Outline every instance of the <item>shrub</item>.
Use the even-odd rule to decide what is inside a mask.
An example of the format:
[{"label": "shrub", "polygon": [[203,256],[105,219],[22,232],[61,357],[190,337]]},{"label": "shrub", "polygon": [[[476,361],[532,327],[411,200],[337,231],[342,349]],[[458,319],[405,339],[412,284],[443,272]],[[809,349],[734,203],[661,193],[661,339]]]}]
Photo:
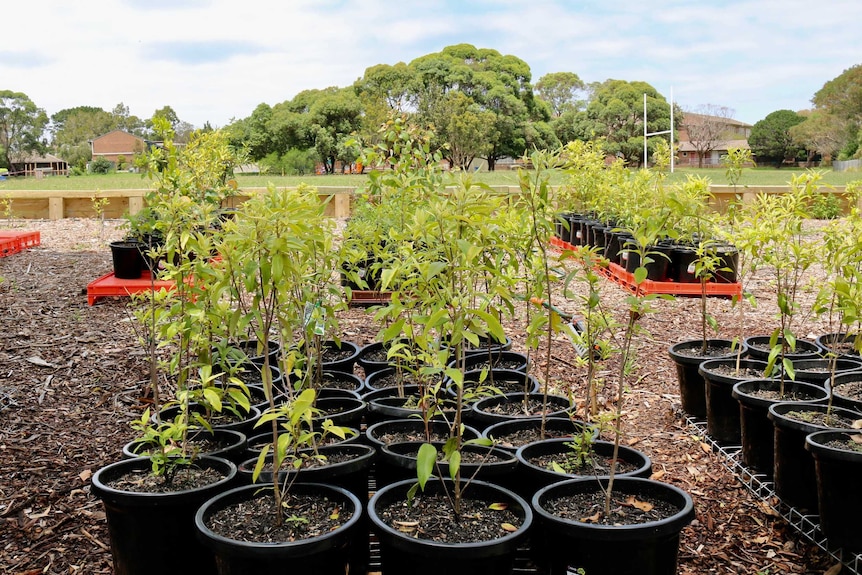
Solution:
[{"label": "shrub", "polygon": [[107,174],[113,170],[113,163],[103,157],[99,157],[92,160],[89,167],[91,173],[98,174]]},{"label": "shrub", "polygon": [[834,194],[824,193],[813,196],[809,210],[811,217],[815,219],[835,219],[841,215],[842,208],[840,198]]}]

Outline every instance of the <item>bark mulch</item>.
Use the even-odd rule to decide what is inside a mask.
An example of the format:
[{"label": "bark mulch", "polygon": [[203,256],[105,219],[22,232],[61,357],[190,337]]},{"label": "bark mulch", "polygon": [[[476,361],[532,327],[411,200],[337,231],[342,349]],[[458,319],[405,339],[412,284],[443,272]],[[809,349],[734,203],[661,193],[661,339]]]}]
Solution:
[{"label": "bark mulch", "polygon": [[[91,575],[112,573],[109,543],[102,504],[89,493],[90,477],[98,468],[119,459],[121,447],[135,436],[127,423],[139,417],[146,405],[146,358],[135,337],[125,298],[108,298],[87,306],[86,284],[112,269],[108,241],[122,237],[114,222],[79,220],[10,222],[21,229],[40,229],[42,245],[0,260],[0,438],[0,572],[18,575],[81,573]],[[740,484],[678,412],[679,394],[674,367],[667,354],[668,345],[698,336],[698,300],[682,298],[674,302],[657,302],[659,312],[641,320],[649,334],[638,340],[639,370],[626,384],[626,421],[624,442],[651,455],[656,478],[677,485],[693,496],[698,518],[681,533],[680,575],[778,573],[823,574],[835,563],[824,553],[807,543]],[[551,381],[557,389],[582,400],[584,369],[578,366],[572,345],[558,337],[552,350]],[[774,326],[774,290],[767,274],[749,285],[761,303],[743,319],[746,334],[769,334]],[[354,309],[342,314],[343,338],[364,345],[374,340],[377,329],[364,310]],[[710,305],[722,328],[717,337],[735,337],[738,317],[727,300],[710,300]],[[612,396],[615,365],[601,365],[599,376],[609,382],[600,399]],[[621,315],[627,293],[609,283],[602,288],[619,301]],[[514,351],[524,351],[524,337],[511,325]],[[559,298],[553,304],[576,313],[578,301]],[[825,326],[814,324],[809,335],[828,332]],[[544,353],[535,361],[540,369],[544,368]]]}]

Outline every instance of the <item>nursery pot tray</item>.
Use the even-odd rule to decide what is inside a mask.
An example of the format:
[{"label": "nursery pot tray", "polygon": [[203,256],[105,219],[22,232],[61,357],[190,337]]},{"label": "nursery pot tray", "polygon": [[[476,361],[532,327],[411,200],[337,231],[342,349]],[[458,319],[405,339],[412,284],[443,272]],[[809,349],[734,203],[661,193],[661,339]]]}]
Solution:
[{"label": "nursery pot tray", "polygon": [[145,270],[138,279],[124,279],[116,278],[113,272],[104,275],[91,282],[87,286],[88,305],[92,306],[100,298],[112,296],[129,297],[133,294],[147,291],[151,289],[158,290],[162,289],[171,290],[176,286],[173,281],[158,280],[152,281],[149,270]]}]

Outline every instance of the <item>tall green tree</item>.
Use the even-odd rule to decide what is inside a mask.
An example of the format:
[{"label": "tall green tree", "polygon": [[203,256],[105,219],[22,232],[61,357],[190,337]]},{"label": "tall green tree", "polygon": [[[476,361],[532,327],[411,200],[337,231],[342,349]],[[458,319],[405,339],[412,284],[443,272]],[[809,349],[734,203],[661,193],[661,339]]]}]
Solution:
[{"label": "tall green tree", "polygon": [[818,110],[821,110],[845,122],[846,129],[845,140],[842,146],[841,158],[856,157],[862,156],[862,64],[858,64],[846,70],[835,78],[825,83],[823,87],[815,94],[812,100]]},{"label": "tall green tree", "polygon": [[535,83],[535,91],[540,99],[550,104],[553,118],[558,118],[566,112],[572,111],[576,112],[585,109],[587,102],[587,87],[577,74],[570,72],[553,72],[543,76]]},{"label": "tall green tree", "polygon": [[414,73],[405,63],[400,62],[394,65],[380,64],[367,68],[363,76],[356,81],[353,86],[363,110],[360,134],[364,142],[369,145],[376,143],[379,128],[388,121],[392,113],[405,113],[415,110],[415,100],[413,88],[414,80]]},{"label": "tall green tree", "polygon": [[807,163],[809,166],[815,155],[819,155],[825,158],[830,157],[834,158],[847,141],[848,131],[847,122],[824,110],[817,109],[800,113],[806,120],[791,127],[790,134],[794,143],[807,152]]},{"label": "tall green tree", "polygon": [[117,129],[118,120],[115,115],[100,108],[89,106],[79,106],[62,110],[51,116],[52,148],[53,152],[71,165],[84,166],[93,156],[90,141],[113,130]]},{"label": "tall green tree", "polygon": [[46,146],[42,138],[49,121],[45,111],[37,106],[26,94],[3,89],[0,93],[0,147],[2,147],[2,158],[3,166],[14,170],[29,155],[35,153],[44,153]]},{"label": "tall green tree", "polygon": [[495,50],[477,48],[469,44],[459,44],[444,48],[441,52],[426,55],[413,60],[409,65],[415,75],[413,86],[417,111],[422,122],[428,126],[440,123],[441,102],[449,92],[459,91],[472,100],[480,109],[495,114],[494,129],[490,132],[485,155],[489,170],[493,170],[497,160],[506,156],[518,157],[522,155],[527,146],[526,131],[530,121],[548,121],[547,107],[536,105],[532,90],[530,68],[525,62],[514,56],[501,54]]},{"label": "tall green tree", "polygon": [[[622,158],[629,164],[639,166],[643,164],[644,104],[644,94],[647,101],[647,132],[658,132],[670,129],[670,107],[666,99],[649,84],[641,81],[632,82],[612,79],[606,81],[597,88],[587,108],[575,116],[572,132],[576,139],[587,141],[604,138],[606,152]],[[648,153],[652,153],[658,141],[652,137],[648,142]],[[678,127],[681,114],[676,114],[675,119]]]},{"label": "tall green tree", "polygon": [[146,129],[146,123],[140,117],[130,114],[130,108],[121,101],[115,106],[111,112],[116,120],[116,128],[143,138],[147,136]]},{"label": "tall green tree", "polygon": [[749,139],[749,144],[753,153],[761,164],[765,162],[774,162],[779,169],[786,160],[791,160],[804,156],[804,151],[794,140],[790,131],[792,127],[802,123],[806,119],[796,112],[789,110],[778,110],[769,114],[763,119],[755,123],[752,127]]}]

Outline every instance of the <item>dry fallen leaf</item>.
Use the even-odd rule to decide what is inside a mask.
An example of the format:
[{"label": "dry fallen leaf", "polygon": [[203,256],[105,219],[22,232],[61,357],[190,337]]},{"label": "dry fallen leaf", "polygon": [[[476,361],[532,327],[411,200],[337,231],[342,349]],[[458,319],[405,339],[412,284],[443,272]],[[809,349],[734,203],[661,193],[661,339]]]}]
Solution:
[{"label": "dry fallen leaf", "polygon": [[79,473],[79,477],[82,482],[85,482],[89,480],[92,475],[92,471],[90,469],[86,469]]},{"label": "dry fallen leaf", "polygon": [[629,496],[626,500],[626,505],[634,507],[644,512],[650,512],[655,506],[649,502],[637,500],[634,496]]},{"label": "dry fallen leaf", "polygon": [[851,441],[852,441],[858,444],[862,444],[862,434],[856,434],[850,436]]},{"label": "dry fallen leaf", "polygon": [[501,527],[504,531],[510,532],[514,532],[518,530],[519,529],[510,523],[503,523],[502,522]]},{"label": "dry fallen leaf", "polygon": [[501,503],[494,503],[490,505],[489,504],[489,509],[496,510],[500,511],[505,510],[508,508],[508,504],[504,502],[499,502]]},{"label": "dry fallen leaf", "polygon": [[851,428],[854,429],[862,429],[862,419],[857,419],[851,424]]},{"label": "dry fallen leaf", "polygon": [[837,563],[829,568],[827,571],[825,571],[823,575],[839,575],[842,571],[843,567],[841,563]]},{"label": "dry fallen leaf", "polygon": [[658,481],[659,480],[666,474],[666,470],[665,472],[664,468],[653,473],[650,477],[650,479]]},{"label": "dry fallen leaf", "polygon": [[595,523],[599,521],[600,517],[601,517],[600,512],[597,511],[594,515],[580,519],[581,522],[586,523]]}]

